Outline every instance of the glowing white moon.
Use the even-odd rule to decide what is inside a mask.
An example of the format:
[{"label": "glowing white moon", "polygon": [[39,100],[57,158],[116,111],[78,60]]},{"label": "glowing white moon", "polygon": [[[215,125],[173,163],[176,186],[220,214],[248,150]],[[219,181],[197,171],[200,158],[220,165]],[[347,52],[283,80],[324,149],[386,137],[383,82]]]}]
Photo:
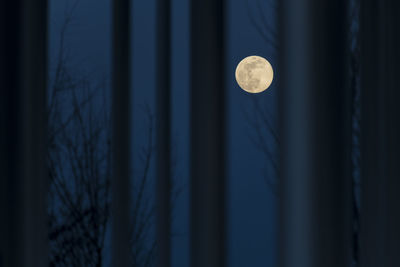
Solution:
[{"label": "glowing white moon", "polygon": [[268,88],[271,84],[273,79],[273,70],[271,65],[265,58],[258,56],[250,56],[243,59],[237,66],[235,74],[236,80],[239,86],[244,90],[250,93],[258,93],[262,92]]}]

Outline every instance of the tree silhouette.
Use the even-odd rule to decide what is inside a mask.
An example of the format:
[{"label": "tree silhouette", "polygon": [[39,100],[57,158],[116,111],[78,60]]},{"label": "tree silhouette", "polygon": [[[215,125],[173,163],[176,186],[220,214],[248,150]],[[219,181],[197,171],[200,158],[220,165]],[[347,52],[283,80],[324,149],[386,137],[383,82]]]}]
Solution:
[{"label": "tree silhouette", "polygon": [[[47,111],[48,129],[48,142],[47,161],[50,179],[48,208],[49,226],[50,266],[101,266],[105,265],[107,236],[111,229],[110,207],[111,147],[110,95],[107,78],[100,80],[73,70],[71,64],[72,58],[66,37],[72,21],[74,11],[80,0],[74,2],[68,9],[58,37],[57,58],[50,76]],[[155,202],[153,198],[153,181],[150,173],[152,160],[156,149],[153,143],[155,118],[150,106],[145,104],[142,110],[145,120],[145,142],[135,153],[139,159],[137,169],[132,176],[132,203],[130,237],[132,266],[153,266],[155,262],[156,250],[154,230],[155,218]],[[175,197],[180,192],[174,188],[172,193]]]}]

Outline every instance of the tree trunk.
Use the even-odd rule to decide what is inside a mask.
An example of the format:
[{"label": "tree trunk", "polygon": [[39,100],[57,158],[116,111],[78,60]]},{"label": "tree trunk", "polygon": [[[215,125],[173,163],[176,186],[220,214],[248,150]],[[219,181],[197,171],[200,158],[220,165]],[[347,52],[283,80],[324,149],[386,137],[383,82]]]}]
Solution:
[{"label": "tree trunk", "polygon": [[170,117],[171,109],[170,103],[171,99],[171,77],[170,79],[171,57],[170,53],[171,45],[171,25],[170,16],[171,8],[169,0],[158,0],[157,13],[157,92],[157,115],[156,119],[157,123],[157,192],[158,219],[157,223],[158,237],[158,260],[158,266],[163,267],[171,267],[171,261],[170,237],[171,227],[171,198],[170,194],[171,190],[171,121]]},{"label": "tree trunk", "polygon": [[400,266],[399,248],[400,244],[400,210],[398,205],[400,201],[400,166],[399,161],[400,141],[400,106],[398,102],[400,98],[399,66],[400,56],[400,3],[395,0],[387,0],[377,1],[367,0],[361,2],[361,60],[362,65],[361,72],[361,131],[362,135],[361,142],[361,173],[362,181],[360,235],[360,266],[366,267],[379,266],[391,267]]},{"label": "tree trunk", "polygon": [[19,0],[17,1],[3,1],[1,5],[1,60],[0,81],[1,85],[0,106],[1,111],[0,124],[0,140],[1,144],[0,167],[1,212],[2,216],[0,229],[1,237],[0,266],[47,266],[47,225],[46,214],[47,174],[45,170],[46,136],[45,112],[47,65],[47,1]]},{"label": "tree trunk", "polygon": [[191,95],[191,267],[225,267],[225,218],[224,214],[225,184],[225,116],[224,67],[224,0],[193,0],[191,8],[191,56],[191,84],[192,88]]},{"label": "tree trunk", "polygon": [[345,28],[346,18],[345,1],[297,0],[284,0],[281,6],[281,77],[283,85],[280,92],[280,108],[282,145],[280,202],[280,267],[325,267],[350,266],[351,258],[351,171],[350,167],[351,137],[351,92],[346,83],[346,47]]},{"label": "tree trunk", "polygon": [[113,0],[113,66],[112,111],[113,134],[112,139],[112,179],[111,183],[112,189],[112,214],[113,218],[112,247],[113,266],[119,266],[124,267],[130,265],[130,247],[129,243],[130,221],[130,168],[131,162],[130,158],[131,140],[131,116],[132,116],[130,87],[131,67],[131,61],[130,22],[131,24],[130,15],[131,10],[130,0]]}]

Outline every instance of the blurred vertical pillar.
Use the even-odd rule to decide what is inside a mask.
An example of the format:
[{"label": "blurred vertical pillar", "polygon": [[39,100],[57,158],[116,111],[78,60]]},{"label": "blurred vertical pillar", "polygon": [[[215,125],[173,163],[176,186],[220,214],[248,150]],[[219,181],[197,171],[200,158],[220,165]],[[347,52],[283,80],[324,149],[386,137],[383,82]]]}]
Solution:
[{"label": "blurred vertical pillar", "polygon": [[351,266],[351,173],[350,169],[351,121],[351,92],[346,83],[345,76],[347,72],[345,27],[346,23],[346,4],[344,0],[332,1],[322,0],[283,0],[280,11],[281,35],[281,58],[282,86],[280,94],[281,128],[282,139],[280,224],[280,267],[323,267]]},{"label": "blurred vertical pillar", "polygon": [[156,119],[157,123],[157,192],[158,219],[157,221],[158,265],[160,267],[167,267],[171,266],[171,251],[170,246],[171,242],[170,238],[171,224],[170,204],[171,180],[171,169],[170,144],[171,140],[170,129],[171,124],[170,113],[170,100],[171,102],[170,92],[171,78],[170,80],[171,56],[170,52],[171,42],[170,38],[171,34],[171,26],[170,15],[171,9],[170,4],[170,0],[158,0],[157,5],[157,90],[156,94],[157,104],[157,115]]},{"label": "blurred vertical pillar", "polygon": [[113,38],[112,101],[112,120],[113,126],[112,149],[112,193],[112,265],[120,267],[131,266],[130,255],[131,251],[130,246],[130,237],[128,233],[130,232],[130,166],[131,162],[130,158],[131,140],[131,93],[130,82],[131,70],[130,66],[131,56],[130,50],[131,46],[130,37],[130,15],[131,9],[130,0],[113,0]]},{"label": "blurred vertical pillar", "polygon": [[361,37],[361,136],[361,189],[360,254],[360,266],[364,267],[377,266],[393,267],[400,266],[400,257],[399,253],[400,241],[400,158],[399,154],[400,148],[400,107],[399,103],[400,95],[399,67],[400,57],[400,3],[396,0],[387,0],[377,1],[367,0],[361,2],[361,23],[360,27]]},{"label": "blurred vertical pillar", "polygon": [[225,221],[224,203],[225,179],[224,172],[225,166],[224,145],[225,141],[224,131],[225,127],[224,118],[225,109],[224,78],[224,0],[192,0],[191,5],[191,123],[191,267],[225,267]]},{"label": "blurred vertical pillar", "polygon": [[0,81],[1,85],[0,102],[0,148],[0,175],[1,223],[0,227],[1,237],[0,266],[47,266],[47,222],[46,215],[47,177],[45,169],[46,141],[46,94],[47,68],[47,1],[20,0],[18,1],[1,1],[1,60]]}]

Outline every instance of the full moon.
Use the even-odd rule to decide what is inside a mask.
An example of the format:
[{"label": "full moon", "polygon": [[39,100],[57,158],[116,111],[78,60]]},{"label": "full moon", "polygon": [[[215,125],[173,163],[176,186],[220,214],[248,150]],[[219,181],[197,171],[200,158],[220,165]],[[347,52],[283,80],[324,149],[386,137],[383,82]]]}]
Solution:
[{"label": "full moon", "polygon": [[271,65],[265,58],[258,56],[248,56],[241,61],[237,66],[235,74],[236,80],[239,86],[244,90],[250,93],[258,93],[262,92],[268,88],[271,84],[273,79],[273,70]]}]

